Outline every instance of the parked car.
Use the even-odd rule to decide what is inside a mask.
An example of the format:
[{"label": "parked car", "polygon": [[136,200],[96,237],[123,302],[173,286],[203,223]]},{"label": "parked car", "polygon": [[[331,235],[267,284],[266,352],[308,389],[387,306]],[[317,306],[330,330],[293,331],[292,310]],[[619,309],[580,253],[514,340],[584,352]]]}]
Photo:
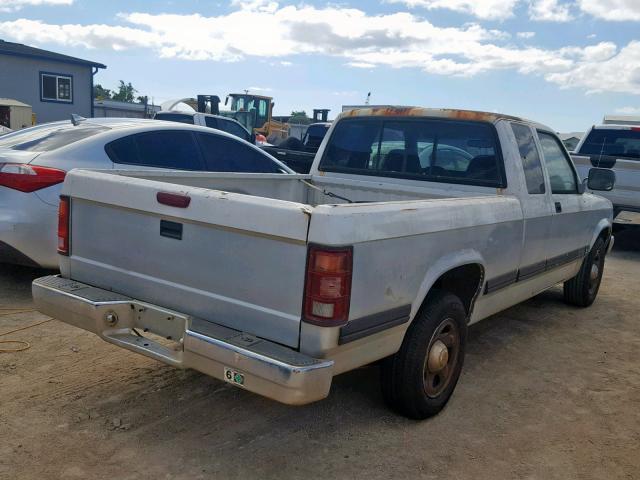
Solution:
[{"label": "parked car", "polygon": [[593,126],[581,140],[572,156],[581,177],[586,178],[590,169],[594,167],[612,169],[616,174],[616,184],[614,190],[600,194],[612,201],[614,209],[614,218],[622,211],[627,211],[640,213],[640,122],[637,126],[629,125],[613,125],[609,124]]},{"label": "parked car", "polygon": [[[60,276],[47,276],[33,282],[34,301],[41,312],[97,334],[107,341],[180,368],[191,368],[287,404],[304,404],[327,397],[333,376],[382,359],[382,387],[385,400],[395,410],[413,419],[437,414],[447,402],[459,378],[465,354],[467,326],[564,282],[564,299],[574,306],[589,307],[598,293],[606,255],[613,243],[611,201],[585,192],[569,156],[553,130],[537,123],[493,113],[389,107],[350,111],[338,118],[317,154],[310,175],[138,173],[73,170],[64,183],[59,226]],[[590,187],[611,189],[613,174],[608,169],[591,169]],[[168,347],[150,334],[176,342]]]},{"label": "parked car", "polygon": [[255,143],[255,136],[250,132],[237,120],[219,115],[208,114],[195,112],[167,111],[160,111],[155,114],[154,119],[188,124],[193,125],[199,125],[205,127],[212,128],[224,131],[242,139],[250,143]]},{"label": "parked car", "polygon": [[73,168],[118,169],[150,169],[165,168],[186,170],[233,171],[280,173],[291,173],[290,169],[255,146],[226,133],[196,126],[140,119],[91,119],[75,125],[69,121],[46,124],[12,133],[0,138],[0,262],[52,268],[58,268],[56,228],[59,197],[66,173]]},{"label": "parked car", "polygon": [[316,153],[329,128],[332,123],[326,122],[317,122],[309,125],[302,140],[292,137],[287,138],[280,144],[276,146],[270,145],[263,145],[262,149],[287,165],[295,171],[299,173],[309,173]]}]

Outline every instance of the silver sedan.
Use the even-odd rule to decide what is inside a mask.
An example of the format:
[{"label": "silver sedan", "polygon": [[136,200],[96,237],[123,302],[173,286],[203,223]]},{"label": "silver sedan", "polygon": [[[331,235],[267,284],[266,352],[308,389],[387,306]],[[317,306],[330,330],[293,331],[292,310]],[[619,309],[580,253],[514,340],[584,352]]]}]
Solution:
[{"label": "silver sedan", "polygon": [[252,144],[224,132],[208,128],[154,120],[107,118],[57,122],[41,125],[5,135],[0,138],[0,262],[58,269],[57,246],[57,212],[61,187],[67,172],[73,168],[142,170],[164,168],[184,170],[279,173],[293,173],[290,169]]}]

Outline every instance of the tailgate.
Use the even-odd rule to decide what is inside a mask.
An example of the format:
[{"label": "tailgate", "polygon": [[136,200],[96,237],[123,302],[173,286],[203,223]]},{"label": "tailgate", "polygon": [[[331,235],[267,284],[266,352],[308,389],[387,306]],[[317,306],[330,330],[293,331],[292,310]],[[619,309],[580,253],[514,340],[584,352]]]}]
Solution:
[{"label": "tailgate", "polygon": [[[71,197],[71,256],[62,262],[62,273],[75,280],[217,323],[297,348],[304,283],[309,207],[299,203],[178,185],[106,173],[75,170],[68,175],[63,192]],[[189,207],[181,208],[160,204],[156,197],[158,192],[178,193],[191,197]]]}]

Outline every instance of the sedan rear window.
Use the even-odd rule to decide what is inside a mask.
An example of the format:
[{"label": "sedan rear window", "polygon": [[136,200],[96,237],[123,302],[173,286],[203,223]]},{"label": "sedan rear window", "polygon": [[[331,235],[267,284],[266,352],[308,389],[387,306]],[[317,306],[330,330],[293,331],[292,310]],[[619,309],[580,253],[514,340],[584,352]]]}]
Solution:
[{"label": "sedan rear window", "polygon": [[457,183],[496,187],[505,187],[502,159],[496,141],[496,134],[492,125],[484,122],[468,122],[422,118],[418,119],[347,119],[337,123],[319,167],[319,171],[327,171],[401,178],[448,183]]},{"label": "sedan rear window", "polygon": [[580,149],[580,154],[610,156],[621,157],[640,160],[640,128],[631,128],[629,129],[593,129],[588,136]]},{"label": "sedan rear window", "polygon": [[55,150],[100,133],[110,129],[107,127],[95,125],[77,126],[62,125],[57,125],[53,127],[26,129],[1,139],[0,143],[0,147],[9,148],[16,150],[42,152],[46,152]]}]

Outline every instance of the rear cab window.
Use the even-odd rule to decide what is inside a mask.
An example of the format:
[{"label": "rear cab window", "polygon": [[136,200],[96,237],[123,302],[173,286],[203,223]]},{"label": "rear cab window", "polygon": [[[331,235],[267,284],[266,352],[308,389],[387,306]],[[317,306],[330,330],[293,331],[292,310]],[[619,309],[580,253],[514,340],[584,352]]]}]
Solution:
[{"label": "rear cab window", "polygon": [[581,147],[579,153],[587,155],[595,155],[610,156],[640,161],[640,127],[630,127],[622,129],[600,128],[595,128],[591,130]]},{"label": "rear cab window", "polygon": [[353,118],[340,121],[335,127],[319,166],[320,171],[401,178],[435,182],[456,183],[492,187],[506,187],[503,162],[494,125],[487,122],[424,118]]}]

